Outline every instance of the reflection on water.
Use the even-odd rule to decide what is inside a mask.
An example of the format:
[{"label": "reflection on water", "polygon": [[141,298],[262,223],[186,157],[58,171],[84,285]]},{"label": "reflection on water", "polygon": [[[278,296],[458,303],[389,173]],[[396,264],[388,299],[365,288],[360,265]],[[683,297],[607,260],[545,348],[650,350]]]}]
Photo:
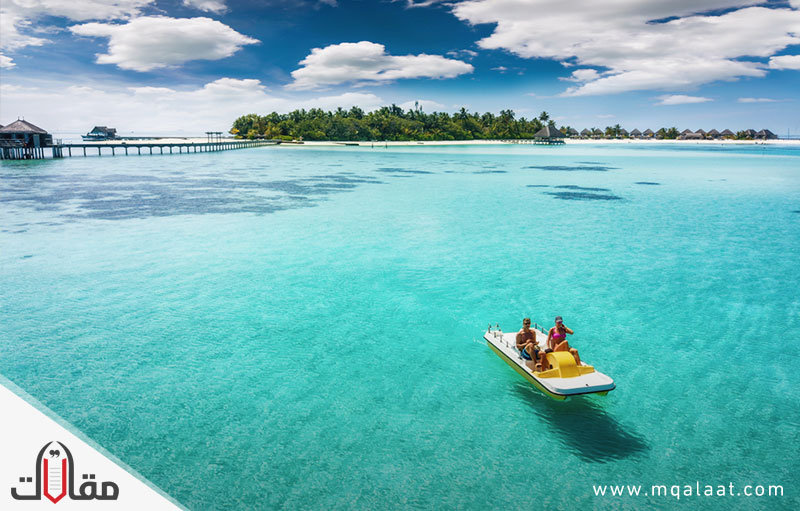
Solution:
[{"label": "reflection on water", "polygon": [[635,456],[649,449],[646,440],[635,432],[629,430],[608,413],[595,401],[603,398],[598,396],[587,396],[568,399],[564,401],[556,401],[544,395],[528,384],[516,383],[513,388],[514,393],[544,421],[549,424],[551,432],[560,437],[563,448],[585,461],[603,463]]},{"label": "reflection on water", "polygon": [[382,184],[377,178],[349,173],[318,175],[306,178],[275,180],[234,179],[215,177],[198,177],[162,176],[131,174],[113,174],[98,176],[82,174],[37,174],[27,172],[4,174],[0,197],[0,202],[24,208],[32,208],[38,211],[55,211],[64,219],[90,218],[111,220],[181,215],[185,214],[236,213],[244,212],[264,214],[287,209],[312,205],[324,195],[351,190],[362,184]]},{"label": "reflection on water", "polygon": [[617,168],[603,165],[543,165],[541,166],[527,166],[522,168],[529,169],[535,169],[547,171],[590,171],[603,172]]}]

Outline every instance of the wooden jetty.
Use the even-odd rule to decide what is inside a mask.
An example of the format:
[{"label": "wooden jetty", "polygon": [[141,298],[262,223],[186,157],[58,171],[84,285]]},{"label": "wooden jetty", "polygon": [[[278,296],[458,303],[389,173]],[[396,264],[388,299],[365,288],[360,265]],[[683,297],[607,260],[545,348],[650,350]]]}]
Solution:
[{"label": "wooden jetty", "polygon": [[533,139],[507,139],[501,140],[501,142],[513,144],[524,144],[547,145],[560,145],[565,143],[563,139],[557,138],[535,138]]},{"label": "wooden jetty", "polygon": [[0,159],[30,159],[59,158],[77,156],[99,156],[108,155],[112,156],[123,155],[182,154],[212,152],[268,146],[280,144],[281,140],[226,140],[218,138],[206,142],[190,141],[168,141],[152,140],[109,142],[61,143],[58,139],[52,145],[37,147],[26,147],[21,144],[5,144],[0,147]]}]

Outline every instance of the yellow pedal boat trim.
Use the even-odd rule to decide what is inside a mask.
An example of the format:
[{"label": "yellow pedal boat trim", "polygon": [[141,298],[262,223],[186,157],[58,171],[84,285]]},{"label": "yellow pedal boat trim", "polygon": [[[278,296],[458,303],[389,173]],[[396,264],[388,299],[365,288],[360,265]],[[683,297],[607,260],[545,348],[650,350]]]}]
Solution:
[{"label": "yellow pedal boat trim", "polygon": [[564,351],[547,353],[547,359],[552,369],[533,373],[540,378],[572,378],[591,373],[595,371],[593,366],[586,365],[578,366],[572,354]]}]

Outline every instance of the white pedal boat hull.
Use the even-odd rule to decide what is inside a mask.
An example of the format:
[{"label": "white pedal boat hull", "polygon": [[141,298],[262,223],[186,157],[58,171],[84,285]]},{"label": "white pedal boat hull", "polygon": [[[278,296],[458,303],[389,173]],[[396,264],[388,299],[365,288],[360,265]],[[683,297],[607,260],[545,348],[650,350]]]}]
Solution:
[{"label": "white pedal boat hull", "polygon": [[[490,348],[507,363],[530,382],[550,397],[561,400],[574,396],[590,394],[597,394],[604,395],[615,388],[615,383],[610,377],[595,370],[584,362],[574,368],[564,367],[562,372],[568,377],[552,376],[554,371],[538,372],[528,365],[531,361],[522,358],[516,347],[516,336],[517,332],[505,333],[498,331],[488,331],[483,335]],[[539,331],[531,329],[536,333],[536,342],[542,347],[546,346],[547,335]],[[547,355],[551,361],[551,365],[558,364],[555,354],[551,353]],[[561,352],[557,357],[561,358],[566,353],[574,365],[574,360],[567,352]]]}]

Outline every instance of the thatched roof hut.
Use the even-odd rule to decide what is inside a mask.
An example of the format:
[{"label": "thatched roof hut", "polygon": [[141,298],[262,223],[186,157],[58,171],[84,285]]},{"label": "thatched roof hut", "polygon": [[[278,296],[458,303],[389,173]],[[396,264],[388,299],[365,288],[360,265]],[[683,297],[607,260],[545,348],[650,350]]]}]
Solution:
[{"label": "thatched roof hut", "polygon": [[723,137],[735,137],[735,133],[733,133],[730,129],[726,129],[720,133],[720,136]]},{"label": "thatched roof hut", "polygon": [[705,136],[707,134],[703,129],[699,129],[694,133],[699,134]]},{"label": "thatched roof hut", "polygon": [[778,137],[774,133],[767,129],[763,129],[756,133],[755,137],[754,138],[766,140],[777,139]]},{"label": "thatched roof hut", "polygon": [[27,121],[18,119],[10,124],[0,129],[0,132],[5,133],[26,133],[47,134],[47,132],[41,128],[38,127]]},{"label": "thatched roof hut", "polygon": [[629,132],[623,128],[621,128],[618,135],[626,137],[629,136]]},{"label": "thatched roof hut", "polygon": [[715,139],[720,137],[721,136],[720,132],[715,129],[713,129],[708,132],[705,134],[709,137]]},{"label": "thatched roof hut", "polygon": [[27,121],[19,119],[4,127],[0,128],[0,143],[4,142],[6,143],[21,144],[27,147],[48,147],[52,145],[52,136],[42,129]]},{"label": "thatched roof hut", "polygon": [[585,137],[589,137],[593,134],[591,130],[587,129],[584,129],[580,132],[580,136]]},{"label": "thatched roof hut", "polygon": [[643,136],[648,137],[652,137],[656,134],[651,129],[647,129],[643,132]]},{"label": "thatched roof hut", "polygon": [[569,136],[578,136],[579,134],[577,130],[571,127],[567,129],[567,133],[565,133]]},{"label": "thatched roof hut", "polygon": [[636,129],[635,129],[630,132],[630,136],[637,138],[638,138],[642,136],[642,132],[640,130]]},{"label": "thatched roof hut", "polygon": [[692,130],[688,129],[684,129],[680,134],[681,136],[685,136],[689,134],[693,134]]},{"label": "thatched roof hut", "polygon": [[533,135],[536,138],[543,138],[552,139],[561,138],[565,138],[565,135],[554,126],[550,125],[547,125]]}]

